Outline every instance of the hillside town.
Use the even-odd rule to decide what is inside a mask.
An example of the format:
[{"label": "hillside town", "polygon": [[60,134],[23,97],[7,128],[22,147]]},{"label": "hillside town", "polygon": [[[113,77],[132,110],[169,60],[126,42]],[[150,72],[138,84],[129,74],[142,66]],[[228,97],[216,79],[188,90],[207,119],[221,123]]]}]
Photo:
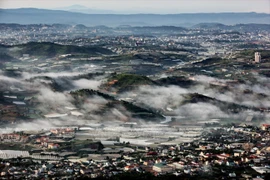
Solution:
[{"label": "hillside town", "polygon": [[[217,126],[217,124],[207,124],[201,132],[196,134],[190,129],[180,130],[185,132],[180,139],[170,136],[162,136],[170,139],[143,140],[139,135],[135,136],[136,130],[139,131],[138,127],[133,127],[126,131],[130,133],[129,138],[123,138],[128,134],[122,135],[118,134],[118,137],[108,136],[114,131],[104,130],[100,133],[95,132],[102,127],[93,128],[89,127],[71,127],[29,132],[26,131],[3,134],[0,135],[1,143],[1,149],[7,149],[0,151],[0,162],[1,179],[18,179],[22,178],[35,179],[58,177],[62,179],[69,179],[87,177],[91,178],[102,177],[106,178],[119,174],[128,172],[145,173],[150,173],[154,176],[158,176],[168,174],[172,174],[177,177],[201,177],[219,179],[221,178],[226,179],[265,179],[266,175],[270,172],[270,146],[269,142],[270,132],[270,124],[263,124],[259,127],[245,124],[234,124],[223,126]],[[143,133],[148,133],[144,129]],[[133,138],[130,134],[134,134]],[[156,137],[151,135],[152,138]]]}]

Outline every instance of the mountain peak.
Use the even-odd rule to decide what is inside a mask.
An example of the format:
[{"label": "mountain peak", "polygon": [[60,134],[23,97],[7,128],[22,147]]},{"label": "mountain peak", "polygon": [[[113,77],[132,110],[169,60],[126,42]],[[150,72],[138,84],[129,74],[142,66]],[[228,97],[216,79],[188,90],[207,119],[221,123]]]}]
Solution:
[{"label": "mountain peak", "polygon": [[76,4],[74,5],[70,5],[72,6],[65,7],[65,9],[76,9],[81,10],[88,9],[88,7]]}]

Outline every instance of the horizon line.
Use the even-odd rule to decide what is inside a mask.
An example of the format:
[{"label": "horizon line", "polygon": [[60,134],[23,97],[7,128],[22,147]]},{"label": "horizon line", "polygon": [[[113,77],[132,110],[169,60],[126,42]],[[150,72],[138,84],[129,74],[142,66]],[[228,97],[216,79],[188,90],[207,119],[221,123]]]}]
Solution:
[{"label": "horizon line", "polygon": [[[78,12],[70,10],[56,9],[41,8],[35,7],[23,7],[19,8],[0,8],[0,10],[8,10],[25,9],[32,9],[45,10],[56,11],[60,11],[74,13],[92,15],[96,14],[96,15],[100,14],[101,15],[134,15],[138,14],[145,15],[168,15],[185,14],[218,14],[235,13],[251,13],[262,14],[266,14],[270,15],[270,11],[269,13],[265,12],[246,11],[242,12],[243,11],[229,11],[211,12],[182,12],[176,13],[178,12],[172,13],[157,13],[149,12],[151,13],[143,12],[125,13],[121,13],[121,11],[109,10],[101,10],[103,11],[114,11],[115,13],[110,12],[106,13],[90,13]],[[91,10],[99,10],[101,9],[88,9]]]}]

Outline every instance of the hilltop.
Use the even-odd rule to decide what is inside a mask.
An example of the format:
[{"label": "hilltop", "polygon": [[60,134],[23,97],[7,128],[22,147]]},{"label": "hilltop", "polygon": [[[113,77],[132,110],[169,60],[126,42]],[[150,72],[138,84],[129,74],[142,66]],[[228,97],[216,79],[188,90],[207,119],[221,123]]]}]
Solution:
[{"label": "hilltop", "polygon": [[201,94],[195,93],[191,93],[184,95],[184,100],[182,101],[182,105],[188,104],[191,103],[195,104],[198,103],[202,102],[203,103],[208,103],[218,107],[223,111],[225,112],[238,113],[243,110],[246,110],[251,109],[255,111],[259,111],[259,109],[255,107],[250,107],[234,103],[218,100],[218,99],[206,96]]},{"label": "hilltop", "polygon": [[112,92],[122,92],[132,90],[139,87],[139,86],[148,85],[158,85],[158,83],[145,76],[143,76],[135,74],[128,74],[122,73],[124,74],[115,74],[108,78],[107,83],[103,85],[103,89],[105,89]]},{"label": "hilltop", "polygon": [[164,86],[173,85],[179,86],[183,88],[188,88],[199,84],[198,82],[190,80],[183,76],[177,77],[179,76],[172,76],[170,77],[162,78],[155,81],[159,84]]},{"label": "hilltop", "polygon": [[224,63],[224,61],[227,61],[222,59],[223,58],[218,57],[214,57],[212,58],[208,58],[200,62],[197,62],[193,64],[196,65],[204,66],[216,64]]},{"label": "hilltop", "polygon": [[73,91],[70,93],[75,100],[74,105],[75,103],[77,107],[81,108],[81,106],[88,100],[86,99],[92,97],[97,97],[102,98],[106,100],[106,103],[102,104],[99,109],[94,113],[98,114],[102,114],[103,115],[109,112],[115,111],[121,112],[121,115],[119,115],[121,119],[121,120],[126,121],[130,118],[139,118],[144,119],[150,121],[160,120],[164,118],[163,116],[158,113],[153,111],[153,110],[140,107],[133,104],[129,102],[121,100],[118,100],[112,96],[106,94],[99,91],[88,89],[80,89],[82,90]]}]

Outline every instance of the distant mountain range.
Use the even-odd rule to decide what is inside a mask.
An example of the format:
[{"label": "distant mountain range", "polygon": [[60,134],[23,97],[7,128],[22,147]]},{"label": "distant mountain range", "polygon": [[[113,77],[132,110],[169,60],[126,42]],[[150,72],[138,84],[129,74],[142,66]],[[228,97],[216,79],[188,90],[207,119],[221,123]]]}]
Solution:
[{"label": "distant mountain range", "polygon": [[0,9],[0,23],[7,23],[30,24],[52,24],[56,23],[67,24],[81,24],[89,26],[97,26],[101,25],[112,26],[128,25],[135,26],[159,26],[163,25],[184,26],[190,26],[201,23],[221,23],[227,25],[237,24],[242,23],[242,24],[251,23],[266,24],[270,24],[270,14],[260,13],[200,13],[178,14],[110,14],[87,14],[74,12],[70,12],[61,10],[53,10],[30,8],[21,8],[19,9]]},{"label": "distant mountain range", "polygon": [[79,5],[71,5],[73,6],[63,7],[62,7],[54,9],[55,10],[60,10],[72,12],[82,13],[89,14],[117,14],[117,12],[110,10],[94,9]]}]

